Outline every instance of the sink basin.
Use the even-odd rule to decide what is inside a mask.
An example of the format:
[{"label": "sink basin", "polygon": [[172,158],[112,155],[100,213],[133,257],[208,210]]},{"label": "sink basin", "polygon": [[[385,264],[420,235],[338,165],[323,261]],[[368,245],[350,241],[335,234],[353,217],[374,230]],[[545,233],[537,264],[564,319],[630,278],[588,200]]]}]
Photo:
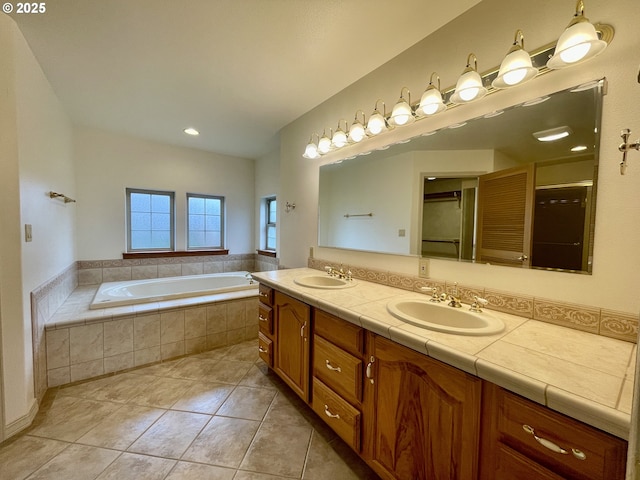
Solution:
[{"label": "sink basin", "polygon": [[478,312],[470,312],[468,306],[457,308],[451,307],[444,303],[431,302],[430,299],[400,299],[387,303],[387,309],[393,316],[416,326],[431,330],[461,335],[489,335],[501,332],[505,327],[501,320],[486,311]]},{"label": "sink basin", "polygon": [[307,287],[325,289],[338,289],[351,287],[355,285],[355,281],[338,278],[325,275],[320,275],[313,274],[294,278],[294,282],[299,285]]}]

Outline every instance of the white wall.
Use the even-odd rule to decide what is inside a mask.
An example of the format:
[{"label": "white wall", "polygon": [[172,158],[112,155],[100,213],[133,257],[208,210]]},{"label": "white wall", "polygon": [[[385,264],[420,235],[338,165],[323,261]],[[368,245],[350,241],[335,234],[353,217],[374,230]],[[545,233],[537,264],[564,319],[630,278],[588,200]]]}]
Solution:
[{"label": "white wall", "polygon": [[221,195],[225,197],[226,213],[226,246],[232,254],[252,253],[254,248],[254,160],[215,154],[197,150],[168,145],[115,133],[78,126],[75,132],[75,168],[78,193],[78,260],[118,259],[126,249],[125,200],[126,187],[171,191],[175,192],[176,210],[176,250],[186,250],[186,193]]},{"label": "white wall", "polygon": [[[2,192],[0,240],[0,305],[2,325],[2,348],[5,424],[9,425],[25,416],[32,409],[34,400],[31,330],[30,292],[43,283],[72,264],[75,259],[75,204],[65,204],[46,195],[50,190],[59,191],[73,197],[75,193],[72,162],[72,128],[69,120],[20,32],[10,18],[3,15],[0,19],[0,44],[3,73],[0,77],[0,123],[1,130],[0,151],[1,167],[0,188]],[[33,242],[25,243],[22,229],[26,223],[33,225]]]},{"label": "white wall", "polygon": [[[263,200],[265,197],[276,196],[277,203],[276,224],[281,216],[284,212],[284,205],[278,196],[280,173],[279,167],[280,155],[280,151],[276,150],[258,159],[255,164],[255,201],[256,205],[255,216],[256,220],[255,249],[265,248],[266,234],[260,227],[265,223],[265,213]],[[278,228],[277,230],[276,247],[279,241],[278,234]]]},{"label": "white wall", "polygon": [[[640,153],[629,152],[630,165],[626,176],[620,176],[618,165],[621,158],[617,148],[621,128],[631,128],[634,136],[640,135],[638,67],[637,58],[633,56],[640,46],[640,10],[634,0],[590,0],[586,5],[586,15],[592,21],[612,24],[616,31],[614,40],[600,56],[584,64],[542,76],[523,86],[507,91],[500,91],[477,102],[446,111],[432,119],[424,120],[342,150],[344,156],[416,135],[424,129],[433,130],[546,94],[606,76],[609,84],[608,94],[604,99],[593,276],[431,260],[430,265],[431,277],[565,301],[598,306],[637,314],[640,309],[640,269],[631,266],[640,265],[640,168]],[[317,226],[318,167],[322,163],[337,160],[338,154],[334,152],[322,160],[310,161],[301,157],[311,132],[317,132],[343,118],[351,118],[356,110],[363,109],[368,115],[378,98],[391,102],[395,101],[401,88],[406,85],[417,98],[426,87],[430,72],[437,71],[441,78],[443,89],[453,85],[465,66],[468,53],[476,53],[480,72],[499,65],[510,46],[516,29],[523,29],[528,49],[555,42],[573,16],[576,3],[545,0],[534,2],[513,2],[506,0],[485,0],[471,10],[289,125],[281,131],[281,196],[296,201],[304,215],[284,216],[282,224],[282,263],[291,267],[305,265],[310,246],[316,246]],[[368,254],[353,255],[331,249],[316,249],[316,256],[337,262],[354,263],[358,261],[374,268],[383,268],[413,274],[418,272],[418,258]]]}]

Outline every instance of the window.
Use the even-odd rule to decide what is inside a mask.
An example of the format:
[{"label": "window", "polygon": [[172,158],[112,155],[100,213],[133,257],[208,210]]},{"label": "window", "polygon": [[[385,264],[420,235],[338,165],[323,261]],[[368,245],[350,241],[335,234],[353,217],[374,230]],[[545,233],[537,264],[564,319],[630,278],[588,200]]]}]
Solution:
[{"label": "window", "polygon": [[268,197],[265,202],[266,208],[266,229],[265,236],[266,240],[265,247],[266,250],[276,250],[276,221],[277,203],[275,197]]},{"label": "window", "polygon": [[128,251],[153,250],[174,250],[174,192],[168,192],[132,189],[127,188],[126,192],[127,198],[127,214],[128,220],[127,225]]},{"label": "window", "polygon": [[187,249],[206,249],[223,248],[224,203],[224,197],[192,194],[187,194]]}]

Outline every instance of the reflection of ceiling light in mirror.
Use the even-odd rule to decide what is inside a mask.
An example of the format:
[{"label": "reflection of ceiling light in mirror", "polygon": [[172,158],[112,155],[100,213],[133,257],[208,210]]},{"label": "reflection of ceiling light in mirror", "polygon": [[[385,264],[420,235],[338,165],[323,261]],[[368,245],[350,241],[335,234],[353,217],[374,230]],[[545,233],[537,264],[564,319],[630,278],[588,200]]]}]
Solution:
[{"label": "reflection of ceiling light in mirror", "polygon": [[594,81],[588,82],[580,85],[570,90],[570,92],[575,93],[585,91],[596,87],[600,85],[602,81],[603,80],[596,80]]},{"label": "reflection of ceiling light in mirror", "polygon": [[584,145],[578,145],[571,148],[572,153],[573,152],[579,152],[587,150],[588,147]]},{"label": "reflection of ceiling light in mirror", "polygon": [[436,179],[438,177],[427,177],[428,182],[429,181],[432,181]]},{"label": "reflection of ceiling light in mirror", "polygon": [[422,134],[421,136],[429,136],[433,135],[437,133],[437,130],[428,132]]},{"label": "reflection of ceiling light in mirror", "polygon": [[537,105],[546,101],[551,97],[547,96],[542,96],[544,97],[539,97],[535,99],[522,103],[521,105],[525,107],[530,106]]},{"label": "reflection of ceiling light in mirror", "polygon": [[383,146],[382,146],[376,149],[376,150],[381,151],[386,150],[391,147],[389,146],[391,145],[385,145]]},{"label": "reflection of ceiling light in mirror", "polygon": [[396,144],[405,144],[410,142],[411,141],[410,137],[409,139],[407,139],[396,142]]},{"label": "reflection of ceiling light in mirror", "polygon": [[558,140],[566,137],[573,133],[570,127],[566,126],[562,126],[542,131],[536,132],[532,134],[538,141],[545,142],[549,142]]},{"label": "reflection of ceiling light in mirror", "polygon": [[504,112],[504,110],[499,110],[497,111],[491,112],[485,115],[484,116],[485,119],[492,118],[503,114]]},{"label": "reflection of ceiling light in mirror", "polygon": [[463,122],[461,123],[453,124],[447,127],[447,128],[452,129],[454,129],[462,127],[466,125],[467,123],[468,122]]},{"label": "reflection of ceiling light in mirror", "polygon": [[199,131],[192,127],[188,127],[183,130],[184,132],[185,133],[192,136],[195,136],[199,135]]}]

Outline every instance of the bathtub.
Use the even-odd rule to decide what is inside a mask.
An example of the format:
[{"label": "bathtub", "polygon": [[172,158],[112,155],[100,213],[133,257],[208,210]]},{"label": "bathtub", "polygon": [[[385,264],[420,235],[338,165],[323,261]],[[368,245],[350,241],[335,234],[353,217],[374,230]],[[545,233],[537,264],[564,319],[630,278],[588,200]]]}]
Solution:
[{"label": "bathtub", "polygon": [[91,309],[97,309],[174,299],[209,295],[234,291],[256,289],[257,293],[258,283],[251,279],[249,272],[243,271],[234,272],[161,278],[114,282],[107,282],[100,285],[89,307]]}]

